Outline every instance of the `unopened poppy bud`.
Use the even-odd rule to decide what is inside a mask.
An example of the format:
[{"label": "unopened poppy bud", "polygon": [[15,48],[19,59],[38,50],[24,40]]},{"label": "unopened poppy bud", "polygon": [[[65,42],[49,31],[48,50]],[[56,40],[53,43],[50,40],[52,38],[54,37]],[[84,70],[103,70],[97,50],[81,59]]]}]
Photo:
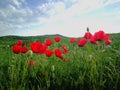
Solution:
[{"label": "unopened poppy bud", "polygon": [[54,73],[55,69],[55,67],[56,66],[52,65],[51,69]]},{"label": "unopened poppy bud", "polygon": [[8,49],[10,46],[11,45],[7,45]]},{"label": "unopened poppy bud", "polygon": [[28,56],[31,56],[33,54],[32,50],[29,50],[27,53]]}]

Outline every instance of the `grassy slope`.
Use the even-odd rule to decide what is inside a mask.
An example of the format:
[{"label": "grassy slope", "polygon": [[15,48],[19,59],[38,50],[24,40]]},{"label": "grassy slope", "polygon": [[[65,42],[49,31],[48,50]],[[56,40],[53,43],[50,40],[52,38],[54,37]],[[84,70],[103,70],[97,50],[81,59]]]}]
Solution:
[{"label": "grassy slope", "polygon": [[[61,45],[67,45],[70,49],[71,50],[68,54],[63,57],[67,58],[70,62],[66,63],[53,56],[53,57],[48,58],[43,55],[39,55],[33,54],[33,56],[31,57],[27,57],[26,54],[22,54],[18,55],[13,54],[11,50],[12,45],[20,39],[26,42],[27,46],[29,46],[29,43],[35,41],[39,41],[44,42],[45,37],[49,37],[51,38],[55,35],[51,36],[46,36],[38,37],[40,36],[34,37],[20,37],[14,36],[0,37],[0,62],[1,60],[0,67],[0,89],[6,89],[11,88],[11,90],[14,90],[15,88],[24,89],[29,87],[30,88],[37,88],[39,85],[39,88],[46,89],[48,88],[52,90],[52,88],[58,90],[58,88],[65,90],[68,89],[74,90],[73,89],[99,90],[103,90],[107,89],[112,90],[116,90],[120,89],[119,87],[120,83],[120,41],[119,43],[120,38],[120,34],[119,33],[117,34],[111,34],[112,44],[109,46],[95,46],[91,44],[89,44],[82,48],[77,46],[77,44],[73,45],[69,43],[69,38],[64,37],[60,44],[54,44],[52,48],[50,49],[56,48],[60,48]],[[27,69],[27,61],[32,59],[36,62],[34,70],[30,73]],[[55,71],[53,73],[51,70],[52,65],[56,66],[55,67]],[[45,78],[43,77],[43,73],[45,73]]]}]

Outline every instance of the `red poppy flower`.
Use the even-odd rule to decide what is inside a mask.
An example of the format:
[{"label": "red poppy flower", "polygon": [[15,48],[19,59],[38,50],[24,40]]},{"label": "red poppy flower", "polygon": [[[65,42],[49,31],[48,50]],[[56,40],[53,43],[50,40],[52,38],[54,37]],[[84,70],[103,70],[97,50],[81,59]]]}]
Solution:
[{"label": "red poppy flower", "polygon": [[24,46],[25,47],[21,47],[21,51],[22,53],[26,53],[28,50],[28,48]]},{"label": "red poppy flower", "polygon": [[42,42],[35,42],[30,44],[31,50],[35,53],[43,54],[47,48],[47,46],[46,45],[41,43]]},{"label": "red poppy flower", "polygon": [[30,69],[32,69],[35,63],[34,61],[30,60],[28,63],[29,70]]},{"label": "red poppy flower", "polygon": [[60,49],[55,49],[55,53],[56,57],[60,57],[58,58],[63,59],[62,52]]},{"label": "red poppy flower", "polygon": [[30,60],[28,64],[31,66],[35,64],[35,62],[31,60]]},{"label": "red poppy flower", "polygon": [[53,55],[53,51],[51,50],[46,50],[45,53],[47,57],[49,57]]},{"label": "red poppy flower", "polygon": [[44,54],[47,48],[47,45],[45,44],[41,44],[39,48],[39,54]]},{"label": "red poppy flower", "polygon": [[109,34],[105,34],[104,39],[106,45],[108,45],[113,41],[111,40],[110,39],[110,35]]},{"label": "red poppy flower", "polygon": [[52,40],[48,39],[46,39],[45,43],[48,47],[49,46],[53,44]]},{"label": "red poppy flower", "polygon": [[42,43],[38,42],[32,42],[34,43],[30,43],[31,50],[35,53],[39,53],[40,49]]},{"label": "red poppy flower", "polygon": [[70,41],[71,43],[75,43],[77,41],[76,38],[71,38]]},{"label": "red poppy flower", "polygon": [[18,40],[17,45],[23,46],[22,45],[24,44],[22,40]]},{"label": "red poppy flower", "polygon": [[105,35],[104,31],[99,31],[94,34],[94,38],[99,41],[102,40],[104,40]]},{"label": "red poppy flower", "polygon": [[105,34],[104,39],[105,40],[106,40],[110,39],[110,35],[109,34]]},{"label": "red poppy flower", "polygon": [[12,47],[12,51],[16,54],[22,53],[21,52],[21,46],[17,45],[15,45]]},{"label": "red poppy flower", "polygon": [[55,36],[54,39],[56,42],[60,42],[61,41],[61,37],[57,36]]},{"label": "red poppy flower", "polygon": [[78,46],[82,47],[86,45],[87,41],[86,39],[81,39],[79,40],[78,41]]},{"label": "red poppy flower", "polygon": [[64,45],[62,46],[63,52],[63,54],[65,54],[70,50]]},{"label": "red poppy flower", "polygon": [[93,35],[90,39],[90,42],[96,45],[97,45],[97,42],[94,36]]},{"label": "red poppy flower", "polygon": [[105,39],[105,44],[108,45],[113,41],[109,39],[107,39],[106,41]]},{"label": "red poppy flower", "polygon": [[84,36],[85,39],[90,39],[92,36],[93,35],[89,32],[86,32]]}]

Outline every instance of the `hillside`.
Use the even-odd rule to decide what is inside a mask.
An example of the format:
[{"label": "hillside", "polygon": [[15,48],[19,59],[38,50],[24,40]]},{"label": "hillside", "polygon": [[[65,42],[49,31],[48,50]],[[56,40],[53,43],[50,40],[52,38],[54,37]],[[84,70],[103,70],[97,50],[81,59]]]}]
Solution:
[{"label": "hillside", "polygon": [[50,38],[55,36],[66,37],[58,34],[54,34],[56,35],[48,35],[34,36],[14,36],[10,35],[8,36],[4,36],[0,37],[0,41],[9,41],[12,40],[10,41],[15,40],[30,40],[34,39],[38,40],[41,39]]}]

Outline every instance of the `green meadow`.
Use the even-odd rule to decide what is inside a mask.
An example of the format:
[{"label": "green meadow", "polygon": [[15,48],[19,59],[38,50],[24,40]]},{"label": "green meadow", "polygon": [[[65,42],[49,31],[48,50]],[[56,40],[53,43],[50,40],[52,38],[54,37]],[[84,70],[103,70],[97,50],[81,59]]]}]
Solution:
[{"label": "green meadow", "polygon": [[[117,34],[110,34],[110,35],[112,42],[110,45],[106,45],[102,42],[99,42],[97,46],[93,44],[88,42],[84,47],[78,47],[77,42],[75,43],[70,43],[69,39],[71,38],[67,37],[59,36],[63,39],[58,43],[53,42],[55,43],[49,48],[52,49],[59,48],[63,45],[67,46],[69,48],[69,52],[62,56],[68,60],[67,63],[59,58],[58,58],[53,55],[51,57],[47,57],[43,54],[44,55],[36,54],[37,53],[30,54],[29,52],[25,53],[16,54],[12,52],[12,46],[19,40],[23,40],[30,51],[30,43],[33,42],[39,41],[44,43],[45,39],[49,38],[54,41],[53,36],[46,35],[46,36],[25,37],[13,36],[8,36],[0,37],[0,90],[120,90],[120,35],[119,33]],[[35,63],[30,69],[28,63],[31,60],[35,62]]]}]

